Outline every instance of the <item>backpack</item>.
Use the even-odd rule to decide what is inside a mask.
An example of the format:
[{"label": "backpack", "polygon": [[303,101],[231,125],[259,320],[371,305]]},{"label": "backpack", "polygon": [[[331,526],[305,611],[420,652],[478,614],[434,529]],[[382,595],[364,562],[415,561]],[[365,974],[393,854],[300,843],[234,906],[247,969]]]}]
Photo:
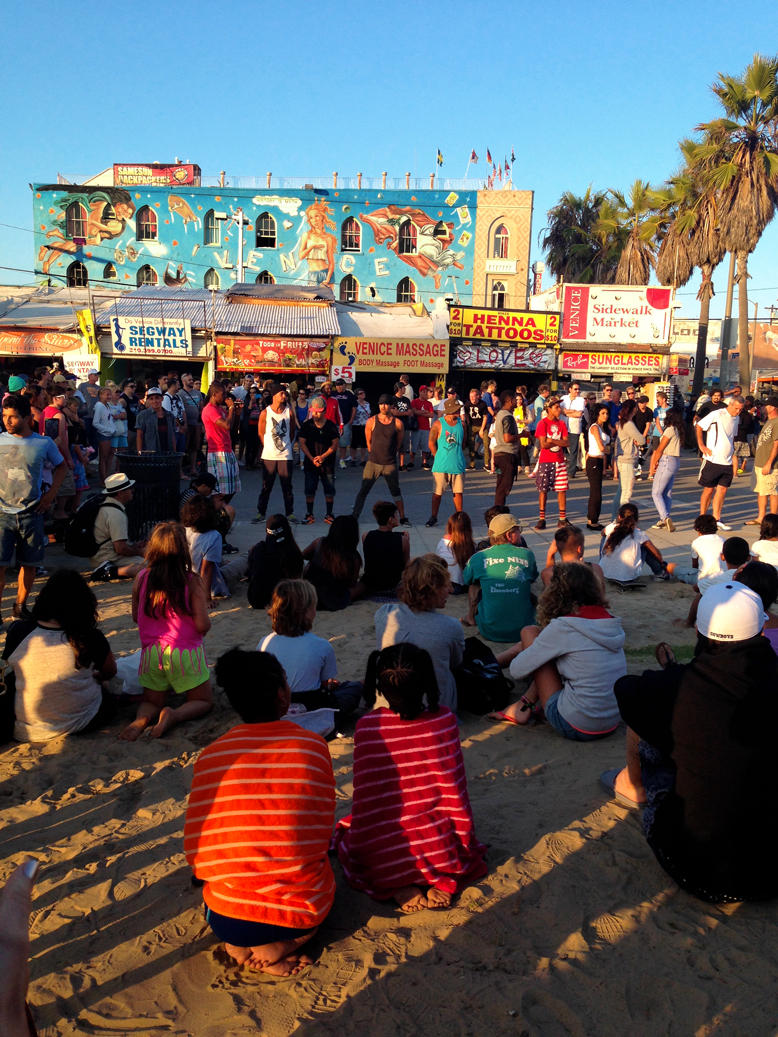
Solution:
[{"label": "backpack", "polygon": [[111,501],[100,495],[94,495],[84,502],[70,520],[65,528],[64,535],[64,548],[67,553],[77,557],[90,558],[97,554],[99,548],[109,541],[96,542],[94,531],[95,522],[102,507],[106,506],[121,510],[120,505]]},{"label": "backpack", "polygon": [[466,638],[462,664],[453,671],[457,687],[458,708],[479,715],[484,715],[492,711],[504,709],[508,705],[510,692],[514,683],[504,676],[493,651],[477,637]]}]

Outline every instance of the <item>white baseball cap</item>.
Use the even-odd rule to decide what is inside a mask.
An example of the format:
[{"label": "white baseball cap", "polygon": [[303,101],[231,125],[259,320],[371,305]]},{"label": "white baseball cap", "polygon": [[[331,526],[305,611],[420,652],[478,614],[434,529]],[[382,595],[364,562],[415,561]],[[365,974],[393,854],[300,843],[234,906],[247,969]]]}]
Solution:
[{"label": "white baseball cap", "polygon": [[711,587],[703,594],[698,607],[696,626],[698,633],[716,642],[738,642],[752,638],[761,632],[765,623],[769,617],[765,614],[762,600],[754,591],[740,583],[729,581]]}]

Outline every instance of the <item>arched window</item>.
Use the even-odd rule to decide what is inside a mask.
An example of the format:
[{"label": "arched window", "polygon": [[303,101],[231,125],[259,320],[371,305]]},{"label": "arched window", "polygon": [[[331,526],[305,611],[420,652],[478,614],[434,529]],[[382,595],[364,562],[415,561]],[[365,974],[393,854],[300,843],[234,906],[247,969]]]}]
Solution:
[{"label": "arched window", "polygon": [[103,280],[110,280],[117,279],[117,272],[115,266],[111,263],[107,263],[104,268],[103,273]]},{"label": "arched window", "polygon": [[493,258],[507,259],[509,254],[509,233],[505,225],[501,224],[496,228],[494,235]]},{"label": "arched window", "polygon": [[101,221],[105,224],[111,221],[115,221],[117,219],[114,208],[110,203],[106,203],[103,208],[102,212]]},{"label": "arched window", "polygon": [[340,281],[340,302],[357,302],[359,294],[359,282],[351,275],[347,275]]},{"label": "arched window", "polygon": [[209,246],[221,246],[221,228],[220,221],[215,218],[214,210],[209,210],[206,214],[204,220],[204,245]]},{"label": "arched window", "polygon": [[272,284],[276,283],[275,279],[272,275],[268,270],[263,270],[255,279],[255,283],[260,284]]},{"label": "arched window", "polygon": [[276,222],[273,216],[266,212],[264,212],[257,217],[256,224],[256,248],[276,248]]},{"label": "arched window", "polygon": [[137,286],[150,285],[156,285],[158,282],[158,277],[156,271],[148,264],[141,267],[137,273]]},{"label": "arched window", "polygon": [[220,286],[220,278],[218,273],[214,268],[210,268],[204,275],[204,288],[214,288],[218,289]]},{"label": "arched window", "polygon": [[506,307],[508,298],[506,289],[504,283],[500,281],[494,281],[492,288],[492,307],[498,309],[503,309]]},{"label": "arched window", "polygon": [[397,303],[412,303],[416,302],[416,286],[410,278],[406,277],[397,284]]},{"label": "arched window", "polygon": [[86,226],[87,214],[84,206],[77,202],[73,202],[67,207],[66,214],[66,236],[71,239],[76,238],[84,238],[86,235]]},{"label": "arched window", "polygon": [[361,226],[358,220],[353,217],[349,217],[342,223],[341,234],[341,252],[359,252],[361,247]]},{"label": "arched window", "polygon": [[417,247],[417,234],[415,225],[408,219],[401,224],[399,232],[398,254],[415,254]]},{"label": "arched window", "polygon": [[88,284],[88,272],[86,266],[82,263],[77,261],[70,264],[67,270],[67,285],[70,287],[86,287]]},{"label": "arched window", "polygon": [[148,206],[143,206],[138,212],[136,228],[136,240],[157,240],[157,216],[153,209]]}]

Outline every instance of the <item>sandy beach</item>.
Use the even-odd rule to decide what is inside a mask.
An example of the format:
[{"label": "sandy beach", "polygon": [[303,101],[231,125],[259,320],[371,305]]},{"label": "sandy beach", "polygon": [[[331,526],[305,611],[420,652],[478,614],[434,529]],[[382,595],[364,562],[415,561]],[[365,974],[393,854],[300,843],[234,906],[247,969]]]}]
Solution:
[{"label": "sandy beach", "polygon": [[[215,709],[207,718],[180,726],[160,741],[117,742],[116,734],[134,710],[126,706],[116,723],[99,734],[0,747],[0,881],[29,853],[43,862],[33,904],[30,1001],[41,1035],[107,1034],[256,1035],[312,1034],[567,1037],[766,1035],[776,1033],[773,989],[778,976],[778,936],[774,904],[709,906],[681,892],[659,867],[644,840],[639,815],[608,799],[597,784],[600,772],[623,761],[624,727],[609,738],[589,744],[565,741],[545,724],[526,729],[509,728],[463,713],[461,734],[477,833],[488,848],[489,876],[463,892],[450,909],[405,916],[391,903],[378,903],[347,888],[335,862],[338,891],[333,910],[311,945],[317,963],[293,981],[271,982],[229,963],[204,920],[201,893],[193,888],[182,849],[183,817],[195,754],[238,721],[217,688]],[[686,614],[693,592],[687,585],[650,583],[643,591],[610,594],[611,610],[623,619],[630,671],[654,667],[653,645],[668,639],[682,661],[690,659],[695,634],[672,627],[672,619]],[[332,641],[341,679],[360,678],[374,641],[373,602],[359,602],[343,613],[320,613],[313,630]],[[244,584],[232,598],[220,603],[205,643],[210,662],[233,644],[252,648],[270,628],[268,617],[247,608]],[[130,583],[99,585],[101,624],[118,658],[140,647],[130,613]],[[668,559],[688,562],[697,497],[694,462],[685,460],[673,513],[679,532],[653,537]],[[445,528],[426,529],[431,478],[418,470],[403,481],[412,520],[412,554],[433,548]],[[353,718],[330,744],[340,816],[350,811]],[[265,532],[248,521],[259,478],[247,476],[232,541],[244,551]],[[465,501],[481,537],[494,483],[478,472],[468,482]],[[738,536],[756,501],[742,478],[726,501],[725,516]],[[534,487],[524,479],[509,500],[524,524],[536,519]],[[358,484],[358,471],[339,472],[336,513],[346,511]],[[525,533],[541,569],[557,518],[554,504],[547,534]],[[635,488],[645,530],[656,518],[645,481]],[[570,518],[583,521],[586,483],[579,477],[571,494]],[[298,533],[301,545],[327,530],[320,521]],[[463,598],[450,598],[447,613],[460,618],[467,608]],[[73,564],[55,547],[46,564]],[[607,482],[604,515],[609,515],[613,486]],[[12,586],[4,594],[3,615],[10,614]],[[586,557],[595,560],[596,542],[591,538]]]}]

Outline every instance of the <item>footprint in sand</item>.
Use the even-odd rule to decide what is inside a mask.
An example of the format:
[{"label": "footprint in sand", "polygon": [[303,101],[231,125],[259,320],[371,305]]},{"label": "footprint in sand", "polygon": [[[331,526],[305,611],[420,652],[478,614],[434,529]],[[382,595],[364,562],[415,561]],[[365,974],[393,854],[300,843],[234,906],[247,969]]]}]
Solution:
[{"label": "footprint in sand", "polygon": [[553,997],[545,991],[537,989],[530,989],[522,996],[522,1013],[537,1029],[538,1037],[587,1037],[587,1031],[579,1018],[565,1003]]},{"label": "footprint in sand", "polygon": [[127,877],[114,885],[111,894],[115,901],[120,901],[125,900],[135,895],[144,885],[141,879],[136,877]]}]

